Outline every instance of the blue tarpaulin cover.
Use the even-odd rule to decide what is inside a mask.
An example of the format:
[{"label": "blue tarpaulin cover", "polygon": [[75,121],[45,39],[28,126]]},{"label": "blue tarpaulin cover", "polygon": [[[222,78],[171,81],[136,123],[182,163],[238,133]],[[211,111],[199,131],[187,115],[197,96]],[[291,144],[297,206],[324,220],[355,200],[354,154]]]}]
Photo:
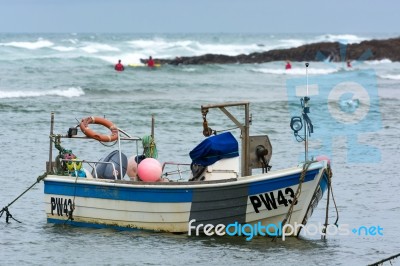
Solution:
[{"label": "blue tarpaulin cover", "polygon": [[193,163],[202,165],[207,166],[212,164],[221,159],[235,157],[239,156],[238,149],[238,143],[234,136],[230,132],[226,132],[221,134],[210,137],[204,140],[196,147],[189,153]]}]

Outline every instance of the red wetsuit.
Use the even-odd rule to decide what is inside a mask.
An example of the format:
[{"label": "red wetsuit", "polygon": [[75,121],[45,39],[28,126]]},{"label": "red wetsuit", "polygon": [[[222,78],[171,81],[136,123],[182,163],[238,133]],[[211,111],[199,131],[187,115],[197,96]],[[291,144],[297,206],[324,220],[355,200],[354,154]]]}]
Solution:
[{"label": "red wetsuit", "polygon": [[120,63],[119,63],[115,65],[115,70],[118,71],[123,71],[124,70],[124,66]]},{"label": "red wetsuit", "polygon": [[291,64],[289,63],[287,63],[285,67],[286,70],[291,69]]},{"label": "red wetsuit", "polygon": [[154,67],[155,65],[154,64],[154,60],[153,59],[149,59],[147,63],[147,66],[150,67]]}]

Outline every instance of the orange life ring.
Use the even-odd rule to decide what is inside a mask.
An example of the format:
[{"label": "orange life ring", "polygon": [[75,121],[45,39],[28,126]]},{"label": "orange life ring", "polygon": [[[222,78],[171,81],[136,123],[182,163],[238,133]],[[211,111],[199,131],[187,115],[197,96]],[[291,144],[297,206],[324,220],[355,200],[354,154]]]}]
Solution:
[{"label": "orange life ring", "polygon": [[[88,137],[104,142],[109,142],[117,140],[118,136],[118,130],[116,126],[110,121],[104,118],[100,117],[89,117],[82,119],[82,120],[80,124],[80,128],[84,134]],[[96,132],[89,128],[89,124],[99,124],[104,126],[110,129],[111,133],[111,135],[104,135],[96,133]]]}]

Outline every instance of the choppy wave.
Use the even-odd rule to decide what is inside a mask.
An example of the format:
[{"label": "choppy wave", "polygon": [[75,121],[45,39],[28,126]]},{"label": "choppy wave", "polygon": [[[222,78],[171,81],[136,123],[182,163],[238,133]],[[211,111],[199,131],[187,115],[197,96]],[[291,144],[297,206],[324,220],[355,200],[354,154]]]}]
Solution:
[{"label": "choppy wave", "polygon": [[[4,60],[11,58],[26,59],[31,57],[30,50],[35,50],[35,58],[51,56],[52,57],[94,57],[113,64],[119,59],[128,64],[135,64],[140,62],[140,58],[146,58],[150,55],[159,58],[173,58],[177,56],[197,56],[207,54],[220,54],[233,56],[241,54],[249,54],[255,52],[263,52],[275,49],[284,49],[296,47],[307,44],[321,42],[331,42],[356,43],[373,38],[371,37],[346,34],[302,35],[298,34],[279,36],[261,34],[257,35],[240,35],[238,39],[233,35],[223,35],[219,36],[190,34],[165,36],[133,34],[100,35],[92,36],[83,34],[70,36],[60,35],[33,35],[17,35],[4,37],[0,46],[21,49],[9,49]],[[389,63],[391,60],[381,60],[374,62],[370,64]],[[38,51],[43,48],[43,53]]]},{"label": "choppy wave", "polygon": [[371,65],[384,64],[388,64],[393,62],[389,59],[383,59],[381,60],[376,60],[364,61],[364,63]]},{"label": "choppy wave", "polygon": [[83,90],[79,87],[76,88],[73,87],[66,89],[45,90],[43,91],[0,91],[0,99],[9,98],[25,98],[49,96],[57,96],[70,98],[74,97],[78,97],[83,95],[85,94]]},{"label": "choppy wave", "polygon": [[399,80],[400,80],[400,74],[395,75],[393,74],[389,74],[385,75],[380,75],[378,76],[384,79]]},{"label": "choppy wave", "polygon": [[0,46],[6,46],[10,47],[23,48],[31,50],[34,50],[49,47],[53,46],[55,44],[52,42],[44,39],[40,39],[40,37],[37,41],[33,42],[16,42],[0,43]]},{"label": "choppy wave", "polygon": [[[257,69],[253,69],[250,71],[267,74],[286,75],[304,75],[306,74],[305,69],[299,69],[301,68],[296,69],[292,69],[286,70],[286,69],[266,68],[261,68]],[[308,70],[308,74],[318,74],[320,75],[334,73],[340,71],[337,69],[331,68],[333,69],[310,69]]]},{"label": "choppy wave", "polygon": [[55,46],[53,47],[52,48],[52,49],[62,52],[67,52],[76,50],[78,48],[73,47],[59,46]]},{"label": "choppy wave", "polygon": [[107,52],[113,51],[111,52],[117,52],[121,50],[116,47],[114,47],[108,44],[98,43],[89,43],[84,46],[80,48],[82,50],[88,53],[96,53],[104,51]]},{"label": "choppy wave", "polygon": [[358,35],[344,34],[340,34],[336,35],[332,34],[328,34],[324,35],[320,35],[309,39],[307,38],[286,38],[282,39],[277,42],[272,44],[264,45],[265,50],[280,49],[284,49],[297,47],[308,44],[323,42],[338,42],[342,43],[347,44],[359,43],[365,40],[368,40],[369,38],[357,36]]},{"label": "choppy wave", "polygon": [[369,38],[363,37],[355,35],[349,34],[327,34],[325,35],[318,36],[315,38],[315,42],[339,42],[347,44],[359,43],[366,40],[371,39]]},{"label": "choppy wave", "polygon": [[[219,36],[203,34],[164,35],[128,34],[117,34],[113,35],[101,34],[94,36],[86,34],[65,35],[31,35],[15,34],[15,36],[11,35],[2,36],[0,59],[0,65],[2,62],[17,61],[21,65],[37,66],[38,69],[42,68],[43,64],[60,66],[60,58],[65,66],[73,69],[89,62],[93,66],[101,67],[114,65],[121,58],[123,65],[139,64],[141,58],[146,58],[150,55],[157,58],[173,58],[177,56],[197,56],[207,54],[219,54],[230,55],[249,54],[255,52],[262,52],[274,49],[282,49],[300,46],[306,44],[327,41],[331,42],[338,41],[350,43],[355,43],[374,38],[371,36],[344,34],[304,35],[297,34],[285,35],[270,35],[262,34],[237,36],[228,34]],[[265,68],[251,69],[254,72],[277,75],[305,75],[304,70],[294,68],[288,71],[281,68]],[[391,64],[390,59],[371,61],[362,61],[366,64],[377,65],[383,69],[382,78],[389,79],[398,79],[398,75],[385,75],[392,74],[393,70],[386,70],[385,64]],[[309,69],[309,74],[328,74],[341,71],[336,68]],[[192,67],[183,71],[189,72],[194,71]]]}]

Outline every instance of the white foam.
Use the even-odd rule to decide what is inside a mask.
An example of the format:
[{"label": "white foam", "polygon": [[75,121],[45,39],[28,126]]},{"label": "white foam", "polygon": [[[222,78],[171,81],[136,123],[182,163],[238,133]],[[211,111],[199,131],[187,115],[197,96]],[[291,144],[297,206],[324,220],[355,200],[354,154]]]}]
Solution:
[{"label": "white foam", "polygon": [[400,80],[400,74],[394,75],[389,74],[385,75],[379,75],[379,77],[386,79],[396,80]]},{"label": "white foam", "polygon": [[134,40],[126,42],[133,48],[139,50],[150,50],[148,49],[158,50],[167,49],[173,47],[179,46],[184,46],[188,45],[191,41],[170,41],[168,42],[163,39],[159,38],[155,38],[155,39],[146,40],[142,39]]},{"label": "white foam", "polygon": [[72,43],[72,44],[76,44],[80,41],[77,39],[69,39],[65,41]]},{"label": "white foam", "polygon": [[117,48],[107,44],[93,43],[88,43],[90,44],[86,44],[86,46],[79,48],[82,50],[88,53],[96,53],[104,51],[111,51],[116,52],[121,51]]},{"label": "white foam", "polygon": [[[157,54],[159,58],[166,57],[166,54],[173,54],[181,56],[196,56],[206,54],[218,54],[231,55],[246,54],[258,51],[265,51],[267,47],[254,44],[217,44],[188,40],[166,41],[163,39],[156,38],[151,40],[144,40],[142,39],[129,41],[128,43],[134,51],[139,51],[144,54],[149,55],[153,55]],[[269,49],[274,47],[268,47]]]},{"label": "white foam", "polygon": [[54,45],[53,43],[47,40],[39,39],[35,42],[14,42],[4,43],[0,43],[0,46],[7,46],[12,47],[23,48],[31,50],[34,50],[42,48],[50,47]]},{"label": "white foam", "polygon": [[181,69],[185,72],[194,72],[197,70],[194,68],[189,68],[191,67],[187,68],[183,68]]},{"label": "white foam", "polygon": [[[288,70],[284,69],[270,68],[260,68],[258,69],[252,69],[252,71],[262,73],[268,74],[287,75],[305,75],[306,73],[304,68],[293,68]],[[315,74],[328,74],[333,73],[338,71],[339,70],[333,68],[331,69],[320,69],[310,68],[307,73],[312,75]]]},{"label": "white foam", "polygon": [[381,60],[375,60],[363,61],[367,64],[371,65],[384,64],[392,63],[393,62],[389,59],[383,59]]},{"label": "white foam", "polygon": [[278,45],[275,47],[272,48],[275,49],[284,49],[296,47],[303,46],[301,45],[307,44],[307,42],[306,40],[292,39],[282,39],[284,40],[280,40],[280,45]]},{"label": "white foam", "polygon": [[62,52],[67,52],[76,50],[76,48],[74,47],[56,46],[55,46],[53,47],[52,48],[52,49]]},{"label": "white foam", "polygon": [[365,40],[367,40],[367,38],[361,37],[356,35],[348,34],[327,34],[325,35],[318,36],[315,38],[315,42],[340,42],[346,44],[359,43]]},{"label": "white foam", "polygon": [[303,38],[305,39],[293,39],[295,38],[284,39],[278,40],[278,42],[274,44],[267,46],[263,47],[268,51],[268,50],[277,49],[285,49],[297,47],[308,44],[311,44],[321,42],[338,42],[346,44],[357,43],[368,39],[369,38],[360,37],[355,35],[347,34],[334,35],[332,34],[325,34],[327,35],[323,35],[317,36],[311,39]]},{"label": "white foam", "polygon": [[230,44],[199,44],[198,47],[198,54],[222,54],[226,55],[235,56],[241,54],[246,54],[258,51],[264,51],[266,47],[261,47],[255,44],[240,45],[236,44],[228,45]]},{"label": "white foam", "polygon": [[117,63],[120,58],[122,61],[121,63],[126,66],[126,65],[131,64],[141,64],[140,59],[141,58],[147,58],[147,55],[134,53],[135,54],[121,54],[114,56],[98,56],[96,57],[111,64],[115,64]]},{"label": "white foam", "polygon": [[58,96],[70,98],[74,97],[78,97],[83,95],[85,94],[83,90],[79,87],[75,88],[76,87],[72,87],[64,90],[60,89],[53,90],[37,91],[1,91],[0,92],[0,99],[5,98],[25,98],[34,97],[53,96]]}]

